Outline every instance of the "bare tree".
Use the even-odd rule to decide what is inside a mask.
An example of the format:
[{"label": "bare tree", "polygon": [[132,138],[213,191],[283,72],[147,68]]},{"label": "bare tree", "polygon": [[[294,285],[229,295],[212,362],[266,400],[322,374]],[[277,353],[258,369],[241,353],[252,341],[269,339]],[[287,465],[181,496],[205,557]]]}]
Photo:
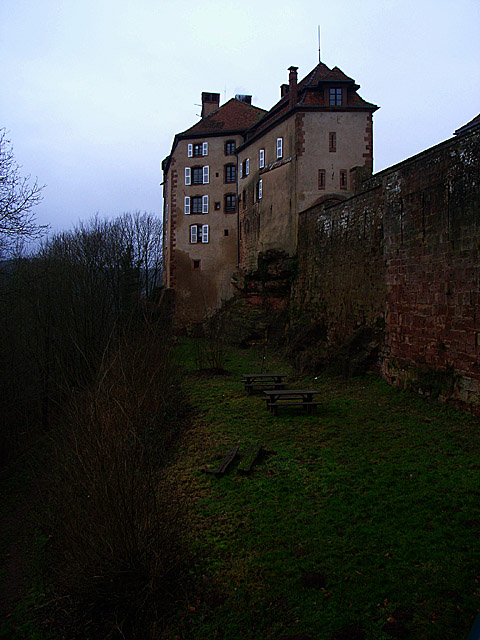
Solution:
[{"label": "bare tree", "polygon": [[119,231],[122,245],[131,249],[133,263],[139,268],[143,293],[147,299],[161,286],[162,272],[162,240],[163,236],[162,221],[152,213],[142,213],[138,210],[132,213],[128,212],[114,220],[113,224]]},{"label": "bare tree", "polygon": [[15,159],[12,146],[4,127],[0,132],[0,256],[6,252],[18,246],[19,242],[35,240],[44,235],[48,227],[44,225],[37,225],[35,218],[34,209],[42,199],[41,193],[44,187],[39,185],[36,179],[31,183],[31,176],[21,177],[20,168]]}]

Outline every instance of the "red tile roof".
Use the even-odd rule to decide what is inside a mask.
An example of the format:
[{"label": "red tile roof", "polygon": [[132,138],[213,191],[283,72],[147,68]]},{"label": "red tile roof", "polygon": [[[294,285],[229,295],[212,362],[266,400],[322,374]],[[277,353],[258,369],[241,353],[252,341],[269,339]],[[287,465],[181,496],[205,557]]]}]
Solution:
[{"label": "red tile roof", "polygon": [[264,110],[236,99],[232,98],[218,109],[210,114],[188,129],[178,135],[183,137],[217,133],[220,135],[223,133],[242,132],[256,124],[267,112]]},{"label": "red tile roof", "polygon": [[[364,100],[356,92],[359,87],[352,78],[348,77],[338,66],[331,69],[324,63],[320,63],[297,84],[297,102],[298,106],[333,108],[325,103],[323,90],[321,85],[332,83],[339,83],[347,85],[348,91],[347,104],[339,109],[358,108],[368,109],[374,111],[379,107]],[[252,126],[246,136],[251,137],[262,131],[279,118],[286,114],[289,110],[289,95],[287,92],[270,110],[263,118]]]}]

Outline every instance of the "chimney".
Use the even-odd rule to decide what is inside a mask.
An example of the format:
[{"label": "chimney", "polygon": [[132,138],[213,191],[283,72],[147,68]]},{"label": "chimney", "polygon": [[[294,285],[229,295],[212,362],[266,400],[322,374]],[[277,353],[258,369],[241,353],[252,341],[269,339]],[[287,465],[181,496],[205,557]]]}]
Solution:
[{"label": "chimney", "polygon": [[202,92],[202,106],[201,117],[203,118],[207,116],[219,108],[220,94],[218,93],[212,93]]},{"label": "chimney", "polygon": [[297,84],[297,71],[298,67],[291,66],[289,69],[289,91],[288,89],[289,97],[289,108],[293,108],[293,107],[297,102],[298,95]]},{"label": "chimney", "polygon": [[235,97],[235,99],[241,102],[251,105],[252,97],[251,95],[240,94],[236,94]]},{"label": "chimney", "polygon": [[289,88],[287,84],[282,84],[280,87],[281,94],[281,98],[283,98],[288,92]]}]

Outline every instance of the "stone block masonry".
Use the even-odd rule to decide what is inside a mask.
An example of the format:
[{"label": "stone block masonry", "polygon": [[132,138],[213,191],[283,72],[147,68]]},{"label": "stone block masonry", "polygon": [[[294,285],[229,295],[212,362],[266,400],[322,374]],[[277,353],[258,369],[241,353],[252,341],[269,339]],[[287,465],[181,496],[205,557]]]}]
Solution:
[{"label": "stone block masonry", "polygon": [[340,345],[359,328],[384,322],[384,343],[380,360],[382,375],[393,384],[417,389],[421,393],[435,395],[480,414],[480,188],[480,128],[477,124],[464,133],[363,181],[352,175],[357,188],[356,196],[329,208],[327,202],[300,214],[299,243],[299,278],[293,299],[298,309],[326,325],[328,343]]}]

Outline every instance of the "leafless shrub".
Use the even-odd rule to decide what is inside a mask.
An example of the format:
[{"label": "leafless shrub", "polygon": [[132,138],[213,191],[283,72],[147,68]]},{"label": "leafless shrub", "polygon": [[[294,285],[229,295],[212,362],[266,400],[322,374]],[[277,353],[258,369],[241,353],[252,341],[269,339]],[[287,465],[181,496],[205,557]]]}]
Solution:
[{"label": "leafless shrub", "polygon": [[195,361],[197,370],[205,370],[223,372],[224,370],[226,346],[224,327],[220,318],[214,315],[203,324],[197,328],[197,332],[200,339],[195,342]]},{"label": "leafless shrub", "polygon": [[121,343],[114,353],[102,367],[96,383],[90,388],[74,394],[65,409],[63,423],[55,440],[55,480],[48,479],[48,501],[56,561],[56,579],[63,591],[77,598],[95,612],[93,616],[100,620],[106,637],[149,638],[152,620],[161,620],[178,580],[185,554],[180,547],[181,514],[162,481],[164,456],[185,417],[179,414],[178,386],[170,363],[168,339],[158,327],[150,325]]}]

